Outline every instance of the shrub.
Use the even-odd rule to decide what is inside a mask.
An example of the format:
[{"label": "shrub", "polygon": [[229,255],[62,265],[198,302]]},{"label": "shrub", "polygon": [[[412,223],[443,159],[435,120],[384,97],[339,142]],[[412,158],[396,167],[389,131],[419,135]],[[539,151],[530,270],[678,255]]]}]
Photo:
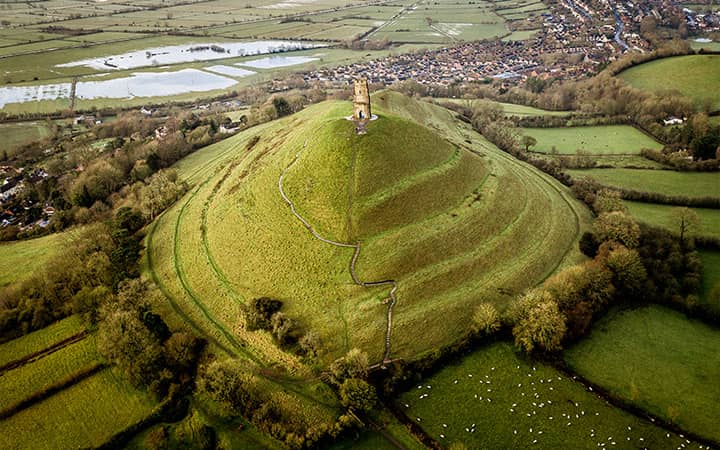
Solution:
[{"label": "shrub", "polygon": [[266,330],[271,328],[271,324],[270,320],[273,314],[280,310],[283,302],[267,297],[261,297],[259,298],[253,299],[250,305],[246,305],[243,309],[248,330],[254,331],[252,330],[262,329]]},{"label": "shrub", "polygon": [[622,244],[628,248],[634,248],[638,246],[640,235],[640,230],[638,224],[628,215],[620,211],[601,213],[593,225],[594,233],[597,238],[600,242],[615,241]]},{"label": "shrub", "polygon": [[234,359],[228,359],[221,361],[214,361],[207,367],[198,379],[198,389],[220,403],[224,404],[232,410],[242,414],[246,414],[255,410],[266,400],[263,393],[258,386],[255,377],[247,371],[241,361]]},{"label": "shrub", "polygon": [[552,352],[562,350],[561,343],[565,335],[566,329],[565,318],[560,311],[556,302],[545,292],[533,292],[525,295],[513,305],[513,312],[514,322],[513,333],[516,345],[529,353],[537,349]]},{"label": "shrub", "polygon": [[473,316],[472,327],[473,333],[482,333],[489,335],[499,330],[501,325],[500,316],[496,308],[491,304],[487,302],[483,302],[476,307]]},{"label": "shrub", "polygon": [[367,354],[356,348],[349,350],[344,357],[339,358],[332,363],[330,367],[331,374],[335,383],[339,385],[346,379],[353,378],[365,379],[367,377],[368,359]]},{"label": "shrub", "polygon": [[377,401],[377,395],[374,387],[363,380],[351,378],[344,381],[340,388],[340,393],[341,401],[344,406],[364,412],[369,411],[373,408]]}]

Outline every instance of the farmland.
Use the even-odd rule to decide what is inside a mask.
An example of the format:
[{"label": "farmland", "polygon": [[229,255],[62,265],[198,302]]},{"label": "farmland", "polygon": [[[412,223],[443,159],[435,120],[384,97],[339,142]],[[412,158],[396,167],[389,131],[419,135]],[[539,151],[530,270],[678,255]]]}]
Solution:
[{"label": "farmland", "polygon": [[609,126],[597,126],[558,128],[526,128],[521,130],[524,135],[532,136],[537,140],[537,144],[529,150],[540,153],[569,155],[576,154],[578,150],[595,155],[639,154],[643,148],[659,150],[662,145],[638,130],[628,125],[613,125]]},{"label": "farmland", "polygon": [[701,303],[708,304],[711,309],[718,314],[720,314],[720,285],[720,252],[709,250],[701,250],[699,252],[703,266],[702,282],[700,299]]},{"label": "farmland", "polygon": [[[0,389],[4,394],[0,404],[0,411],[9,415],[0,421],[0,446],[4,448],[33,448],[39,441],[49,448],[67,448],[81,446],[98,446],[120,431],[150,414],[156,403],[145,393],[133,388],[111,369],[104,369],[93,334],[83,334],[84,328],[79,317],[73,316],[0,346],[0,365],[5,366],[0,378]],[[47,392],[51,386],[63,386],[59,391]]]},{"label": "farmland", "polygon": [[417,42],[436,43],[451,42],[457,40],[473,40],[489,38],[505,35],[509,32],[505,27],[505,19],[496,14],[493,10],[493,5],[488,2],[475,2],[459,3],[446,0],[440,2],[422,1],[412,8],[403,10],[397,18],[387,23],[373,34],[373,38],[382,39],[387,39],[398,42]]},{"label": "farmland", "polygon": [[720,175],[716,172],[683,172],[667,170],[645,170],[616,168],[618,169],[611,169],[567,170],[573,178],[592,178],[602,184],[607,186],[630,190],[656,193],[671,196],[695,198],[706,197],[720,197]]},{"label": "farmland", "polygon": [[15,339],[0,346],[0,366],[4,366],[9,363],[40,351],[56,343],[64,340],[83,331],[84,327],[79,316],[71,316],[46,327],[40,332],[31,333],[21,338]]},{"label": "farmland", "polygon": [[698,321],[691,320],[679,313],[657,306],[652,306],[633,310],[616,312],[603,318],[586,339],[566,352],[566,360],[573,369],[595,383],[651,413],[697,434],[715,440],[720,438],[717,422],[720,406],[716,400],[720,394],[717,383],[711,381],[719,375],[720,355],[717,351],[720,340],[720,332]]},{"label": "farmland", "polygon": [[[283,300],[285,312],[322,336],[329,360],[355,346],[365,349],[375,360],[383,349],[386,308],[379,303],[385,293],[382,288],[364,289],[353,285],[346,268],[353,252],[314,240],[288,211],[277,191],[278,176],[294,155],[307,145],[307,149],[286,179],[285,189],[321,234],[343,242],[362,238],[363,248],[357,267],[360,279],[399,279],[398,303],[393,320],[393,350],[399,355],[416,355],[456,337],[467,326],[465,308],[479,298],[491,299],[502,309],[512,295],[496,293],[497,282],[515,293],[552,273],[564,258],[575,259],[574,242],[588,217],[569,194],[545,176],[507,157],[468,128],[457,130],[448,111],[389,93],[376,94],[379,121],[371,123],[369,135],[358,137],[352,133],[352,124],[342,119],[350,107],[344,103],[323,103],[262,129],[252,130],[198,152],[197,161],[207,160],[211,170],[195,166],[197,185],[186,197],[162,216],[148,236],[149,273],[163,288],[167,296],[205,332],[231,348],[233,338],[252,343],[252,356],[264,361],[277,361],[303,371],[289,356],[277,353],[267,334],[248,332],[238,320],[240,304],[251,298],[267,294]],[[557,209],[560,214],[540,225],[536,219],[537,209]],[[454,322],[437,322],[424,312],[441,307]],[[412,331],[420,322],[426,330],[425,339],[418,341]],[[251,150],[243,150],[254,134],[261,138]],[[418,196],[424,199],[421,208],[406,209]],[[407,152],[383,152],[379,148],[408,148]],[[412,145],[394,140],[396,135],[412,139]],[[499,259],[508,261],[501,267],[489,268]],[[537,236],[523,232],[532,223]],[[242,236],[246,239],[228,242],[226,236]],[[559,219],[566,214],[577,217],[573,222]],[[470,152],[461,147],[471,137]],[[417,119],[435,132],[408,120]],[[346,215],[349,195],[353,213]],[[354,166],[354,176],[348,180],[348,169]],[[418,266],[419,254],[425,255],[422,266]]]},{"label": "farmland", "polygon": [[515,353],[510,344],[499,342],[479,349],[421,381],[400,396],[396,404],[408,417],[443,446],[461,442],[469,448],[526,448],[535,445],[541,448],[564,448],[568,446],[587,448],[602,446],[624,448],[675,448],[686,441],[673,433],[669,433],[646,420],[640,419],[610,405],[580,384],[560,373],[552,367],[530,361]]},{"label": "farmland", "polygon": [[3,257],[0,261],[0,287],[27,279],[44,266],[61,250],[66,247],[72,238],[72,231],[63,233],[57,233],[34,239],[4,243],[0,244]]},{"label": "farmland", "polygon": [[0,142],[0,153],[4,151],[8,151],[20,146],[34,142],[43,139],[49,135],[49,130],[46,124],[41,122],[27,122],[20,124],[0,124],[0,134],[3,138]]},{"label": "farmland", "polygon": [[720,55],[691,55],[660,59],[633,67],[620,73],[619,76],[633,86],[642,89],[656,92],[669,91],[678,91],[695,102],[700,107],[707,105],[716,110],[720,108]]},{"label": "farmland", "polygon": [[546,110],[529,106],[510,103],[492,101],[485,99],[481,100],[473,99],[451,98],[429,98],[428,101],[432,103],[445,103],[445,102],[457,104],[467,108],[472,109],[478,106],[487,104],[501,108],[505,115],[509,117],[513,116],[520,117],[557,116],[565,116],[570,115],[573,111],[554,111]]},{"label": "farmland", "polygon": [[116,433],[149,415],[152,411],[155,404],[147,394],[133,388],[111,369],[106,369],[98,373],[0,422],[0,445],[4,448],[34,448],[40,441],[49,448],[68,448],[98,446],[102,444]]},{"label": "farmland", "polygon": [[[669,230],[674,233],[678,232],[678,224],[673,222],[673,211],[677,206],[653,204],[629,201],[624,201],[630,213],[637,221]],[[700,222],[699,226],[699,230],[694,232],[694,234],[711,237],[720,238],[720,210],[716,209],[702,208],[691,208],[699,217]]]},{"label": "farmland", "polygon": [[97,362],[99,358],[96,348],[95,338],[84,338],[34,362],[22,366],[4,374],[0,380],[0,389],[6,393],[0,401],[0,411],[26,398],[29,394],[45,388],[56,381],[67,377]]},{"label": "farmland", "polygon": [[[539,1],[508,5],[502,10],[507,17],[495,14],[491,2],[437,2],[423,1],[411,5],[409,1],[354,4],[336,0],[276,3],[269,0],[248,4],[239,4],[222,0],[203,1],[203,8],[199,10],[191,5],[152,1],[132,5],[109,3],[82,8],[81,3],[71,0],[44,2],[41,11],[16,3],[3,5],[4,20],[13,32],[0,31],[0,57],[3,61],[1,96],[13,97],[2,90],[28,86],[47,86],[71,83],[76,76],[80,82],[97,81],[92,75],[102,76],[103,81],[129,76],[138,71],[118,70],[111,65],[91,67],[65,65],[83,59],[108,57],[130,51],[146,51],[172,45],[220,44],[266,40],[303,41],[308,45],[334,46],[341,42],[358,38],[387,39],[394,45],[386,50],[353,51],[337,47],[296,53],[315,57],[312,62],[289,67],[256,70],[237,80],[233,88],[241,88],[288,71],[350,63],[392,54],[406,53],[418,48],[429,48],[458,41],[491,38],[508,34],[505,20],[517,20],[540,13],[544,7]],[[28,96],[25,103],[0,102],[4,111],[11,114],[55,112],[69,108],[69,100]],[[124,105],[130,107],[158,101],[190,101],[217,95],[224,91],[205,88],[202,93],[169,93],[160,98],[135,95]],[[79,96],[76,108],[108,107],[115,102],[110,99],[83,99]],[[208,64],[193,62],[173,63],[172,70],[206,69]],[[233,54],[223,59],[223,63],[231,65],[245,62],[250,58]],[[141,73],[151,73],[168,69],[167,64],[155,64],[160,67],[143,69]],[[50,21],[58,28],[46,27]],[[175,35],[162,34],[171,30]]]}]

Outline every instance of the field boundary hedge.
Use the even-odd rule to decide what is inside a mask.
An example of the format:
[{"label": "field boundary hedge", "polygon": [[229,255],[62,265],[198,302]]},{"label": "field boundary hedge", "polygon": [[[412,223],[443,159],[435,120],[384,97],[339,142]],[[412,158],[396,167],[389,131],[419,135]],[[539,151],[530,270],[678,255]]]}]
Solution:
[{"label": "field boundary hedge", "polygon": [[87,329],[55,343],[45,348],[8,363],[0,367],[0,375],[7,371],[15,369],[41,358],[47,356],[83,339],[88,335]]},{"label": "field boundary hedge", "polygon": [[104,443],[98,446],[97,449],[116,449],[123,448],[136,436],[143,431],[150,427],[163,422],[174,422],[181,419],[187,415],[189,407],[189,401],[185,398],[179,400],[175,398],[170,398],[159,404],[148,416],[141,420],[130,425],[124,429],[113,435]]},{"label": "field boundary hedge", "polygon": [[630,189],[620,188],[599,183],[600,188],[617,191],[619,192],[624,200],[655,204],[715,209],[720,209],[720,198],[707,196],[702,197],[669,196],[664,194],[634,190]]}]

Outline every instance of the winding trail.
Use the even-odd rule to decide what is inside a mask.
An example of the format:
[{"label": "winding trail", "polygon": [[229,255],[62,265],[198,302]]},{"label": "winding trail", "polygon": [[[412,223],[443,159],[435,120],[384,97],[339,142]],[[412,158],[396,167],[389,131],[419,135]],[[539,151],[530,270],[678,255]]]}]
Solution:
[{"label": "winding trail", "polygon": [[385,337],[385,351],[383,360],[381,365],[387,364],[392,361],[390,357],[391,347],[392,316],[394,307],[397,302],[396,293],[398,286],[396,281],[391,279],[379,281],[363,281],[358,278],[355,269],[358,257],[361,251],[361,246],[360,242],[354,243],[346,243],[334,241],[326,238],[319,234],[305,218],[297,212],[295,205],[286,194],[283,189],[283,178],[296,162],[301,154],[307,147],[307,140],[301,150],[297,153],[292,161],[282,172],[278,180],[278,188],[281,196],[290,209],[293,214],[315,238],[325,243],[335,246],[345,248],[353,248],[354,252],[349,267],[350,274],[355,284],[364,287],[391,286],[389,297],[382,302],[387,304],[387,325]]}]

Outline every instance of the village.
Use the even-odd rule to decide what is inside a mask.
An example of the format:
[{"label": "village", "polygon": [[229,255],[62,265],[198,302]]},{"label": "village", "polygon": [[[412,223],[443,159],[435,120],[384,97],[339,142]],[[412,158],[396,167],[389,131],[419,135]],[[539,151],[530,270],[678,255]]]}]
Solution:
[{"label": "village", "polygon": [[559,79],[576,79],[593,75],[598,69],[627,51],[643,53],[653,48],[640,31],[650,23],[657,27],[677,28],[680,38],[687,38],[689,32],[700,35],[720,31],[720,12],[704,13],[683,8],[674,3],[666,1],[630,2],[566,0],[550,6],[551,12],[542,14],[542,27],[532,39],[521,41],[502,39],[460,43],[456,46],[388,57],[366,62],[316,70],[305,75],[305,81],[316,81],[330,85],[347,83],[359,76],[366,77],[371,83],[392,84],[399,81],[412,80],[424,84],[450,85],[457,83],[499,79],[508,83],[519,82],[531,77]]}]

